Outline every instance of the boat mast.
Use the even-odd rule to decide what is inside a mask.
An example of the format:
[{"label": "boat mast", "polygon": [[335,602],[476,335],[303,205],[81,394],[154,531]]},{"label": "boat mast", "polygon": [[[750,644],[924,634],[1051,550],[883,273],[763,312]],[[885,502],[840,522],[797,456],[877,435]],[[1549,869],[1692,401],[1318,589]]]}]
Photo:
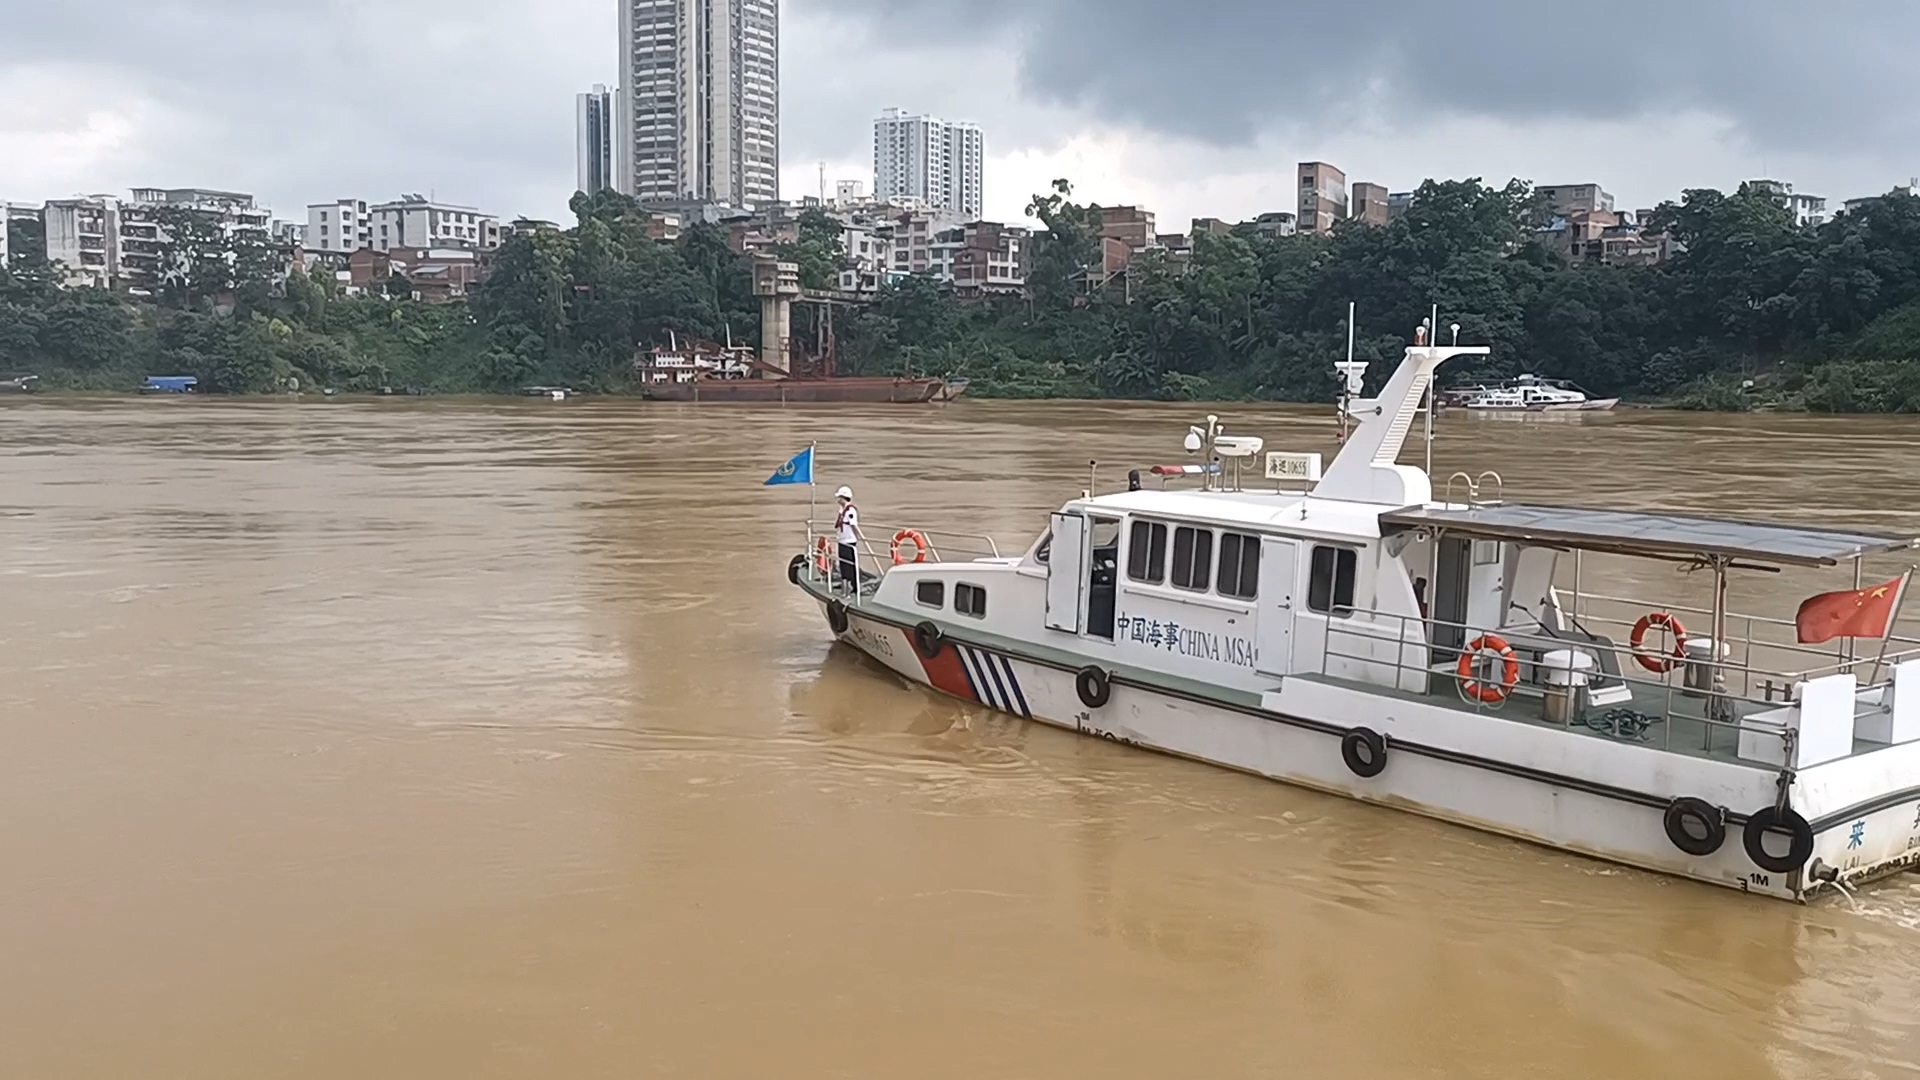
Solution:
[{"label": "boat mast", "polygon": [[[1430,479],[1433,472],[1432,450],[1433,436],[1434,378],[1429,378],[1425,391],[1425,419],[1424,430],[1425,452],[1425,470]],[[1427,323],[1426,343],[1430,348],[1437,344],[1437,304],[1433,304],[1430,317]]]}]

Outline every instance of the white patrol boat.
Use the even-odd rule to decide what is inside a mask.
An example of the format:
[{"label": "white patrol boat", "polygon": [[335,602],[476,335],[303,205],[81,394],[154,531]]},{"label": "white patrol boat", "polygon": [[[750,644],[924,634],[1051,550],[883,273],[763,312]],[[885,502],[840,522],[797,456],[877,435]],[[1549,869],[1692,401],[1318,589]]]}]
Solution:
[{"label": "white patrol boat", "polygon": [[[1449,358],[1486,349],[1425,346],[1418,337],[1377,398],[1346,401],[1354,431],[1321,476],[1316,455],[1268,455],[1269,490],[1250,490],[1237,481],[1261,442],[1224,435],[1213,417],[1186,440],[1205,463],[1154,470],[1199,475],[1201,490],[1133,490],[1070,500],[1020,556],[1001,557],[991,542],[902,529],[889,552],[863,551],[860,583],[838,583],[827,521],[814,526],[788,577],[821,603],[833,634],[907,678],[969,702],[1083,733],[1400,808],[1589,856],[1797,901],[1920,863],[1920,649],[1887,633],[1906,579],[1811,599],[1795,619],[1736,614],[1726,607],[1727,572],[1841,566],[1920,541],[1796,526],[1500,502],[1494,474],[1453,479],[1466,498],[1436,500],[1426,471],[1396,462],[1436,369]],[[1702,610],[1581,592],[1582,553],[1666,561],[1710,576],[1712,605]],[[1810,647],[1840,624],[1873,647]]]}]

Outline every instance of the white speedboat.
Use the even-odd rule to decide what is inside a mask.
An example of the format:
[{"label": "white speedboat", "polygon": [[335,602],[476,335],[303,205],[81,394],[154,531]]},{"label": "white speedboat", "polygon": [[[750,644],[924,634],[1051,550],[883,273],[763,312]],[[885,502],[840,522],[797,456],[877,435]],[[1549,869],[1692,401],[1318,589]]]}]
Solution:
[{"label": "white speedboat", "polygon": [[1446,396],[1448,404],[1476,411],[1511,412],[1546,411],[1553,412],[1610,410],[1618,404],[1619,398],[1594,398],[1583,389],[1568,380],[1545,379],[1531,375],[1521,375],[1517,379],[1491,386],[1478,386],[1449,392]]},{"label": "white speedboat", "polygon": [[[1726,602],[1729,568],[1784,571],[1849,564],[1920,540],[1771,523],[1516,503],[1498,499],[1494,474],[1448,482],[1465,496],[1435,499],[1429,475],[1397,461],[1425,391],[1439,365],[1485,348],[1411,347],[1377,399],[1348,400],[1355,429],[1322,475],[1317,455],[1267,454],[1266,468],[1251,468],[1261,440],[1223,435],[1214,417],[1187,437],[1202,464],[1155,470],[1200,487],[1133,490],[1071,498],[1021,553],[1003,557],[991,541],[906,529],[890,551],[864,552],[862,581],[834,581],[829,521],[814,526],[789,580],[820,603],[833,633],[902,677],[982,706],[1112,741],[1171,753],[1587,855],[1769,896],[1799,901],[1920,863],[1920,641],[1813,647],[1804,604],[1797,629],[1776,643],[1749,628],[1796,626],[1794,619],[1732,613]],[[1631,557],[1698,569],[1714,586],[1707,610],[1608,596],[1583,553]],[[1906,579],[1807,602],[1860,635],[1861,611],[1879,619],[1884,637]],[[1241,471],[1280,478],[1259,488],[1240,482]]]}]

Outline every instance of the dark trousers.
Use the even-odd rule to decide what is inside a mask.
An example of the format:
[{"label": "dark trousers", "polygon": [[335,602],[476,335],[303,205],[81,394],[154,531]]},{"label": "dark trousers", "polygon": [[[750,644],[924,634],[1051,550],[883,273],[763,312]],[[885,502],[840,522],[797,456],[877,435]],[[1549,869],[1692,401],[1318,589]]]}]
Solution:
[{"label": "dark trousers", "polygon": [[856,549],[854,544],[840,543],[838,547],[838,568],[840,579],[843,583],[857,588],[859,579],[858,574]]}]

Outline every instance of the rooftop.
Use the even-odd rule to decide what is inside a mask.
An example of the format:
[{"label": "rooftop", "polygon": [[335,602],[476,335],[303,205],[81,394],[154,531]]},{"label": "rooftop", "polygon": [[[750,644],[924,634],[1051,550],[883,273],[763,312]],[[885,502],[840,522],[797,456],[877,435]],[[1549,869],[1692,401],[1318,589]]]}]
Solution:
[{"label": "rooftop", "polygon": [[1879,535],[1780,524],[1666,514],[1556,506],[1503,504],[1477,507],[1413,506],[1379,515],[1384,528],[1432,527],[1472,536],[1652,558],[1743,558],[1773,564],[1806,567],[1831,566],[1860,556],[1920,547],[1920,539]]}]

